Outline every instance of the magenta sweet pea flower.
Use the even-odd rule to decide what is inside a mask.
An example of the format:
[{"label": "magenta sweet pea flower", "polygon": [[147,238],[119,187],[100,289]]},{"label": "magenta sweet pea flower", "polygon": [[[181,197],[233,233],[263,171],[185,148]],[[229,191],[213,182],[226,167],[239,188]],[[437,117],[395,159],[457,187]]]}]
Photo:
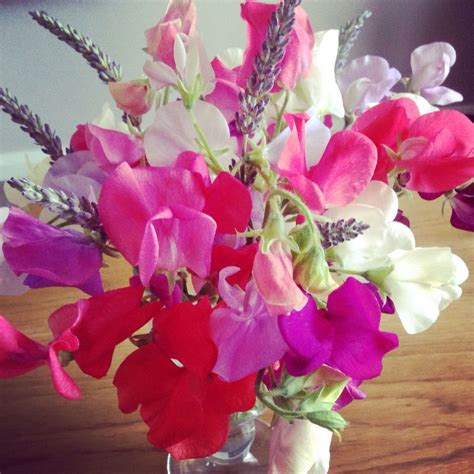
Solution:
[{"label": "magenta sweet pea flower", "polygon": [[80,399],[80,389],[63,368],[60,358],[60,352],[73,353],[73,358],[83,372],[96,378],[104,377],[110,367],[115,347],[149,321],[160,308],[160,303],[152,303],[140,306],[144,288],[139,286],[114,290],[86,300],[80,300],[74,304],[64,306],[52,314],[49,319],[49,325],[53,335],[52,341],[46,346],[30,339],[12,326],[4,317],[0,316],[0,378],[15,377],[26,373],[42,365],[49,365],[54,388],[62,396],[69,399]]},{"label": "magenta sweet pea flower", "polygon": [[17,275],[28,274],[25,284],[33,288],[39,288],[47,286],[61,286],[76,287],[92,295],[98,294],[103,291],[99,270],[102,264],[101,252],[93,240],[76,231],[58,228],[44,223],[21,210],[16,208],[11,208],[2,229],[4,257],[10,267]]},{"label": "magenta sweet pea flower", "polygon": [[141,280],[146,286],[156,269],[174,272],[181,267],[188,267],[199,276],[204,277],[209,273],[212,245],[217,226],[214,220],[202,212],[205,204],[205,191],[201,177],[185,169],[173,168],[141,168],[133,169],[124,162],[104,183],[99,200],[99,211],[103,225],[111,241],[131,264],[139,266]]},{"label": "magenta sweet pea flower", "polygon": [[[310,71],[312,59],[312,51],[314,44],[314,35],[307,15],[302,7],[297,7],[295,11],[295,23],[292,31],[289,36],[289,41],[283,59],[279,64],[281,71],[277,77],[273,91],[277,91],[284,87],[290,89],[294,88],[298,80],[306,78]],[[253,70],[255,57],[260,51],[272,13],[278,8],[278,4],[271,4],[252,1],[247,1],[241,5],[241,16],[247,23],[247,34],[248,38],[247,47],[244,53],[243,63],[239,71],[239,78],[238,82],[241,87],[245,87],[246,80]]]},{"label": "magenta sweet pea flower", "polygon": [[345,374],[357,380],[371,379],[380,375],[382,368],[382,358],[384,354],[398,347],[398,337],[394,334],[380,331],[380,305],[371,290],[353,278],[348,278],[341,287],[332,292],[329,296],[326,310],[318,309],[310,296],[303,312],[294,312],[288,316],[279,316],[279,324],[282,335],[290,349],[285,359],[289,373],[298,376],[311,372],[324,363],[336,368]]},{"label": "magenta sweet pea flower", "polygon": [[373,175],[377,159],[377,152],[373,143],[363,135],[349,130],[337,132],[331,137],[319,161],[308,169],[305,147],[305,123],[308,117],[304,114],[287,114],[285,117],[291,129],[291,133],[277,163],[278,172],[287,177],[292,187],[303,197],[310,208],[320,213],[328,206],[344,206],[356,198],[367,186]]},{"label": "magenta sweet pea flower", "polygon": [[278,318],[269,314],[264,302],[256,287],[255,281],[250,281],[246,286],[245,291],[228,283],[226,278],[240,271],[238,267],[227,267],[220,272],[219,279],[219,292],[227,307],[218,307],[212,312],[210,322],[213,339],[218,349],[218,357],[213,371],[225,380],[230,382],[238,380],[272,364],[283,356],[288,348],[280,333],[278,326]]}]

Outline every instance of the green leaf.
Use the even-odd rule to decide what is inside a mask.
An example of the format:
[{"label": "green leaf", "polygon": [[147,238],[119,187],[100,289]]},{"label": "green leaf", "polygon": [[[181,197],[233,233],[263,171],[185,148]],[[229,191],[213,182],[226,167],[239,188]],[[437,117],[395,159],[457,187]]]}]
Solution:
[{"label": "green leaf", "polygon": [[319,426],[321,426],[330,430],[337,434],[347,426],[348,424],[342,416],[338,412],[330,410],[325,411],[316,411],[306,415],[306,418],[313,423]]}]

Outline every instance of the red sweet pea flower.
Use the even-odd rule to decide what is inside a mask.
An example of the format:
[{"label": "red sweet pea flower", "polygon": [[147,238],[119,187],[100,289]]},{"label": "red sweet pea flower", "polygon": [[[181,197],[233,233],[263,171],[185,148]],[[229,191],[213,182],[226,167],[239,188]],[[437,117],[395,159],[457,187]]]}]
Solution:
[{"label": "red sweet pea flower", "polygon": [[208,300],[204,299],[197,305],[185,302],[160,312],[154,321],[154,341],[131,354],[120,366],[113,381],[118,390],[119,406],[124,413],[134,412],[141,404],[140,414],[149,427],[148,440],[158,448],[165,449],[178,459],[205,457],[220,449],[225,443],[229,426],[229,415],[234,412],[250,410],[255,402],[254,383],[255,375],[230,383],[224,382],[212,371],[217,359],[217,348],[211,338],[209,321],[212,310]]},{"label": "red sweet pea flower", "polygon": [[59,352],[69,352],[83,372],[96,378],[105,376],[110,366],[115,346],[122,342],[150,320],[154,313],[161,307],[160,303],[151,303],[140,306],[144,288],[140,286],[109,291],[98,296],[81,300],[74,304],[63,306],[50,316],[49,325],[54,337],[47,347],[30,339],[17,330],[4,318],[0,316],[0,378],[19,376],[45,364],[49,365],[54,388],[62,396],[69,399],[80,399],[80,389],[64,369],[60,361]]}]

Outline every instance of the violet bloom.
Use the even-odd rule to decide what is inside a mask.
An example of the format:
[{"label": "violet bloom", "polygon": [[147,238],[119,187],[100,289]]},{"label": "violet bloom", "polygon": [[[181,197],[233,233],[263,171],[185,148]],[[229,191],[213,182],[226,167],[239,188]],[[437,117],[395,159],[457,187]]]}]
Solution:
[{"label": "violet bloom", "polygon": [[379,303],[369,287],[352,278],[348,278],[341,287],[332,292],[329,296],[326,310],[318,309],[312,298],[308,298],[307,306],[300,312],[295,311],[287,317],[279,316],[279,326],[284,339],[290,348],[285,358],[288,372],[292,375],[299,376],[311,372],[324,363],[336,368],[345,374],[357,380],[364,380],[376,377],[382,372],[382,355],[398,347],[398,339],[395,334],[383,332],[379,330],[381,316]]},{"label": "violet bloom", "polygon": [[99,167],[91,152],[87,151],[78,151],[61,157],[54,162],[43,179],[43,186],[74,194],[79,197],[84,197],[93,202],[97,202],[101,186],[108,175],[108,173]]},{"label": "violet bloom", "polygon": [[222,377],[225,381],[232,382],[240,379],[272,364],[284,355],[288,348],[280,333],[278,326],[278,318],[269,314],[265,304],[256,287],[255,281],[251,280],[247,285],[245,291],[228,283],[225,279],[241,270],[236,267],[227,267],[219,273],[219,292],[227,307],[219,307],[212,312],[210,323],[214,341],[218,349],[217,361],[213,371]]},{"label": "violet bloom", "polygon": [[2,229],[4,258],[16,275],[28,274],[24,283],[32,288],[40,288],[50,286],[59,286],[76,287],[91,295],[95,295],[103,292],[102,284],[99,271],[102,263],[101,253],[93,241],[76,231],[58,228],[44,223],[17,208],[11,208]]},{"label": "violet bloom", "polygon": [[344,107],[347,113],[352,113],[359,115],[372,105],[380,102],[383,98],[387,96],[392,88],[401,78],[400,72],[394,68],[390,68],[388,63],[384,58],[376,56],[367,55],[353,60],[337,73],[337,82],[343,97]]},{"label": "violet bloom", "polygon": [[420,94],[428,100],[431,104],[444,105],[462,101],[463,97],[460,93],[440,85],[444,82],[456,60],[456,54],[455,50],[449,43],[443,42],[436,42],[419,46],[411,53],[411,63],[412,75],[410,79],[409,86],[410,91]]},{"label": "violet bloom", "polygon": [[464,230],[474,232],[474,183],[469,185],[469,186],[455,190],[455,195],[451,200],[452,213],[450,223],[455,227]]}]

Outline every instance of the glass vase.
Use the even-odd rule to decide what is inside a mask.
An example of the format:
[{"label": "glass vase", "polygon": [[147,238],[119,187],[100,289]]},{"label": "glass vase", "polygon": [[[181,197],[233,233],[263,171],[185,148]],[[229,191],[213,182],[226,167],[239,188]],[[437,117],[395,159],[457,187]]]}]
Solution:
[{"label": "glass vase", "polygon": [[268,424],[258,418],[259,412],[252,410],[250,412],[240,413],[231,418],[229,432],[225,445],[217,452],[206,458],[177,461],[169,454],[167,462],[167,473],[172,474],[192,474],[220,472],[229,474],[246,473],[267,473],[268,465],[268,457],[270,442],[270,429]]}]

